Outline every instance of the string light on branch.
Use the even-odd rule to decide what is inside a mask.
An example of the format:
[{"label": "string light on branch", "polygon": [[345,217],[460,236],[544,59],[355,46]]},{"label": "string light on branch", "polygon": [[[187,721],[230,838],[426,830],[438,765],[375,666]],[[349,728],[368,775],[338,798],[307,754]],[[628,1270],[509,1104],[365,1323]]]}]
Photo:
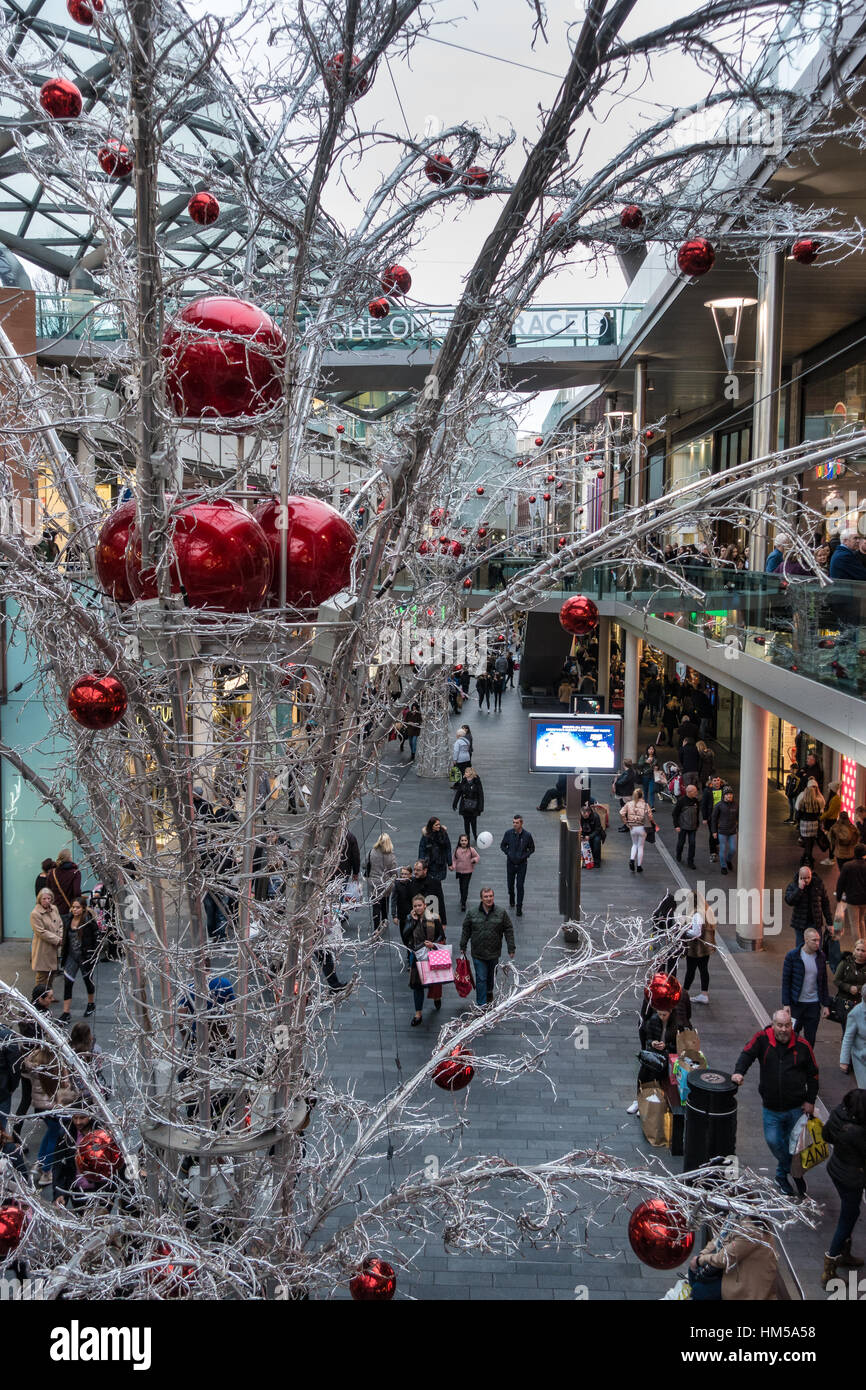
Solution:
[{"label": "string light on branch", "polygon": [[92,731],[106,730],[118,723],[126,712],[128,701],[126,689],[118,678],[110,674],[87,673],[76,680],[67,694],[67,707],[74,720],[82,727]]}]

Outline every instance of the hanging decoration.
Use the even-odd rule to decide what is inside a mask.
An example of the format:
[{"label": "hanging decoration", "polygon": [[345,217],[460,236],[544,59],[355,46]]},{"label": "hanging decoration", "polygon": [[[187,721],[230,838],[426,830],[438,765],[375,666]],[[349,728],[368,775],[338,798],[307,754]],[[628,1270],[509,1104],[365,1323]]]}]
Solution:
[{"label": "hanging decoration", "polygon": [[122,1155],[119,1145],[107,1130],[98,1128],[93,1130],[77,1144],[75,1162],[78,1173],[84,1177],[93,1178],[107,1181],[119,1171],[122,1165]]},{"label": "hanging decoration", "polygon": [[433,1068],[432,1079],[439,1088],[453,1092],[464,1089],[472,1080],[475,1074],[475,1070],[468,1060],[472,1055],[471,1051],[457,1045],[451,1052],[448,1058],[442,1060]]},{"label": "hanging decoration", "polygon": [[44,83],[40,91],[39,103],[49,116],[58,120],[69,120],[77,118],[83,109],[83,101],[81,93],[76,85],[67,79],[50,79]]},{"label": "hanging decoration", "polygon": [[87,673],[76,680],[67,694],[67,707],[74,720],[81,726],[89,730],[100,731],[110,728],[121,720],[127,708],[127,692],[122,682],[115,676],[108,674]]},{"label": "hanging decoration", "polygon": [[371,317],[375,319],[382,319],[388,316],[390,312],[390,305],[387,298],[382,297],[372,300],[368,305],[368,311]]},{"label": "hanging decoration", "polygon": [[[352,558],[358,541],[353,527],[337,510],[324,501],[306,496],[290,496],[287,501],[286,525],[287,581],[286,592],[287,602],[296,607],[315,607],[350,585]],[[272,562],[271,599],[279,603],[281,539],[284,530],[278,525],[280,515],[278,499],[274,498],[261,503],[256,509],[255,517],[265,535]]]},{"label": "hanging decoration", "polygon": [[638,205],[630,204],[623,208],[620,214],[620,221],[621,225],[624,229],[636,231],[641,229],[644,224],[644,214]]},{"label": "hanging decoration", "polygon": [[573,595],[566,599],[562,605],[559,616],[560,624],[564,630],[574,635],[583,636],[587,635],[598,626],[599,618],[599,610],[594,601],[585,595]]},{"label": "hanging decoration", "polygon": [[480,166],[472,165],[465,170],[461,181],[466,193],[473,197],[482,197],[490,178],[489,171]]},{"label": "hanging decoration", "polygon": [[397,294],[404,295],[410,292],[412,280],[410,272],[404,267],[396,264],[391,266],[383,273],[380,281],[382,289],[385,294]]},{"label": "hanging decoration", "polygon": [[679,249],[677,256],[677,260],[680,270],[685,274],[692,277],[699,277],[705,274],[713,267],[715,260],[715,252],[710,242],[704,238],[694,238],[684,243]]},{"label": "hanging decoration", "polygon": [[102,589],[119,604],[133,603],[135,597],[129,584],[126,571],[126,553],[130,529],[135,519],[137,505],[133,499],[115,508],[108,516],[100,529],[95,548],[95,560],[97,575]]},{"label": "hanging decoration", "polygon": [[[342,83],[345,58],[344,52],[339,51],[330,58],[325,67],[325,79],[327,87],[333,92],[338,91]],[[369,90],[372,80],[370,76],[357,77],[354,72],[360,65],[360,58],[354,54],[351,59],[348,82],[348,94],[350,100],[354,100],[362,96]]]},{"label": "hanging decoration", "polygon": [[660,1198],[643,1201],[632,1213],[628,1225],[628,1239],[634,1253],[643,1263],[657,1270],[672,1270],[684,1263],[691,1255],[695,1240],[694,1232],[688,1229],[682,1216]]},{"label": "hanging decoration", "polygon": [[128,147],[115,139],[110,139],[98,150],[97,158],[101,168],[108,175],[119,180],[127,177],[134,171],[134,159]]},{"label": "hanging decoration", "polygon": [[645,991],[651,1006],[655,1010],[670,1011],[678,1002],[682,993],[682,988],[675,976],[659,972],[652,977]]},{"label": "hanging decoration", "polygon": [[391,1265],[377,1257],[368,1257],[363,1263],[360,1271],[351,1280],[349,1286],[352,1299],[356,1301],[387,1301],[393,1298],[396,1291],[397,1282],[395,1271]]},{"label": "hanging decoration", "polygon": [[91,26],[96,14],[102,14],[104,7],[104,0],[67,0],[67,10],[73,21],[85,26]]},{"label": "hanging decoration", "polygon": [[[174,514],[172,541],[174,556],[170,569],[171,593],[183,593],[189,607],[233,613],[254,611],[262,607],[271,584],[272,570],[269,543],[260,525],[252,516],[230,499],[218,498],[212,501],[192,500]],[[141,569],[142,551],[137,524],[132,522],[126,553],[126,571],[128,584],[136,600],[157,598],[156,571]]]},{"label": "hanging decoration", "polygon": [[791,252],[792,258],[800,264],[810,265],[816,260],[822,244],[814,238],[801,238],[794,242]]},{"label": "hanging decoration", "polygon": [[446,155],[440,152],[435,154],[428,159],[425,165],[425,174],[428,180],[437,185],[446,185],[453,176],[453,161]]},{"label": "hanging decoration", "polygon": [[0,1261],[5,1261],[19,1246],[31,1217],[30,1209],[13,1199],[0,1204]]},{"label": "hanging decoration", "polygon": [[187,205],[188,212],[192,220],[196,223],[203,226],[209,226],[216,222],[220,213],[220,205],[217,199],[212,193],[205,191],[198,191],[191,196]]},{"label": "hanging decoration", "polygon": [[166,385],[174,411],[180,417],[194,419],[212,417],[231,419],[263,413],[282,399],[282,374],[286,345],[282,331],[265,311],[246,301],[226,296],[207,296],[189,303],[165,330],[161,353],[166,366]]}]

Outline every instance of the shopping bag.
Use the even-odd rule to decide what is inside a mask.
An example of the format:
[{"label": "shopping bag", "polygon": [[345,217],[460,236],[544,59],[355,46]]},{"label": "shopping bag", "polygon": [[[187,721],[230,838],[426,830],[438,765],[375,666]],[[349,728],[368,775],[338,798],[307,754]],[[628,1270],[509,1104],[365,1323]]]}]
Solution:
[{"label": "shopping bag", "polygon": [[472,990],[475,984],[470,964],[465,955],[461,955],[455,963],[454,972],[454,981],[457,993],[462,998],[466,998]]},{"label": "shopping bag", "polygon": [[583,867],[588,870],[593,868],[594,864],[592,848],[588,840],[581,840],[581,852],[583,863]]},{"label": "shopping bag", "polygon": [[662,1297],[661,1301],[674,1301],[689,1300],[692,1296],[692,1289],[688,1279],[680,1277],[676,1282]]},{"label": "shopping bag", "polygon": [[450,948],[444,948],[438,947],[428,951],[427,960],[430,967],[435,970],[446,969],[450,968],[451,962]]},{"label": "shopping bag", "polygon": [[676,1035],[677,1053],[685,1057],[695,1059],[702,1057],[699,1036],[696,1030],[689,1028],[678,1030]]},{"label": "shopping bag", "polygon": [[[454,981],[454,973],[451,958],[451,945],[428,950],[424,959],[416,952],[416,964],[421,984],[425,986],[445,983]],[[431,958],[444,959],[444,963],[437,966],[431,965]]]},{"label": "shopping bag", "polygon": [[821,1120],[814,1115],[807,1118],[803,1137],[805,1141],[797,1151],[797,1155],[802,1171],[807,1172],[823,1163],[829,1157],[830,1147],[823,1137],[823,1126]]},{"label": "shopping bag", "polygon": [[651,1083],[642,1083],[639,1088],[638,1109],[644,1136],[652,1146],[665,1146],[668,1141],[666,1135],[666,1116],[668,1112],[668,1104],[663,1091],[659,1086]]},{"label": "shopping bag", "polygon": [[791,1132],[789,1139],[789,1152],[793,1155],[798,1154],[808,1141],[807,1136],[807,1125],[808,1117],[804,1112],[798,1119]]}]

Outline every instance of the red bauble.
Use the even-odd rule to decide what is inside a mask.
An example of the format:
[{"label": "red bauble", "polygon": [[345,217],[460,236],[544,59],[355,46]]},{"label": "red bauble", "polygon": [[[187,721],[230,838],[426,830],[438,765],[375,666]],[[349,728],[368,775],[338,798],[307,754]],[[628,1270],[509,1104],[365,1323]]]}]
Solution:
[{"label": "red bauble", "polygon": [[476,487],[476,494],[479,496],[483,496],[485,490],[483,486]]},{"label": "red bauble", "polygon": [[555,481],[555,474],[547,474],[546,477],[546,481],[549,483]]},{"label": "red bauble", "polygon": [[39,104],[52,119],[67,120],[76,118],[82,113],[83,101],[81,93],[75,84],[65,79],[50,79],[44,83],[40,91]]},{"label": "red bauble", "polygon": [[659,972],[652,977],[645,991],[651,1006],[654,1010],[671,1011],[678,1002],[682,993],[682,988],[675,976],[669,975]]},{"label": "red bauble", "polygon": [[192,220],[199,225],[210,226],[219,218],[220,206],[216,197],[208,191],[200,191],[193,194],[189,200],[187,207],[188,212]]},{"label": "red bauble", "polygon": [[440,535],[439,542],[441,546],[447,546],[449,543],[449,538],[445,535]]},{"label": "red bauble", "polygon": [[562,217],[562,212],[556,211],[549,216],[545,221],[544,226],[544,230],[547,231],[551,229]]},{"label": "red bauble", "polygon": [[207,296],[189,303],[164,332],[162,350],[169,395],[176,415],[189,418],[215,417],[229,419],[258,414],[277,404],[282,396],[282,372],[286,343],[282,332],[267,313],[247,301],[224,296]]},{"label": "red bauble", "polygon": [[[170,568],[171,591],[178,594],[183,587],[189,605],[194,608],[236,613],[254,611],[262,607],[271,583],[272,571],[269,541],[256,520],[230,499],[219,498],[209,502],[194,500],[180,507],[173,517],[173,545],[175,556]],[[141,571],[141,543],[137,525],[132,525],[126,555],[127,580],[135,599],[152,599],[158,596],[154,569]]]},{"label": "red bauble", "polygon": [[95,559],[98,578],[103,590],[118,603],[127,604],[134,602],[134,595],[128,583],[126,571],[126,551],[130,529],[135,519],[136,501],[127,501],[112,511],[102,525],[95,548]]},{"label": "red bauble", "polygon": [[433,1069],[432,1078],[437,1086],[444,1090],[455,1091],[461,1090],[467,1086],[474,1077],[475,1069],[467,1060],[473,1054],[461,1046],[457,1046],[451,1052],[448,1058],[442,1060]]},{"label": "red bauble", "polygon": [[584,462],[587,463],[591,462],[595,456],[590,453],[584,455]]},{"label": "red bauble", "polygon": [[516,461],[516,467],[521,468],[524,466],[524,460],[520,459],[519,459],[517,460]]},{"label": "red bauble", "polygon": [[77,1170],[82,1176],[108,1180],[120,1169],[122,1162],[122,1155],[119,1145],[106,1129],[94,1129],[77,1145],[75,1161]]},{"label": "red bauble", "polygon": [[539,436],[535,438],[535,443],[536,447],[541,447],[544,442],[543,437]]},{"label": "red bauble", "polygon": [[527,501],[531,504],[535,503],[537,499],[535,494],[530,494]]},{"label": "red bauble", "polygon": [[489,171],[480,166],[473,165],[468,167],[463,175],[461,182],[466,192],[475,198],[483,195],[484,189],[490,178]]},{"label": "red bauble", "polygon": [[638,230],[644,225],[644,216],[638,205],[631,204],[623,208],[620,214],[620,221],[622,228],[630,230]]},{"label": "red bauble", "polygon": [[127,146],[112,138],[98,150],[97,157],[100,166],[105,173],[113,178],[122,179],[128,177],[134,170],[134,159]]},{"label": "red bauble", "polygon": [[93,23],[94,15],[103,11],[104,5],[104,0],[67,0],[67,11],[74,22],[88,26]]},{"label": "red bauble", "polygon": [[566,539],[563,537],[558,539],[558,544],[559,548],[563,548],[567,543]]},{"label": "red bauble", "polygon": [[344,487],[346,488],[341,489],[341,495],[346,496],[351,496],[351,489],[348,487]]},{"label": "red bauble", "polygon": [[821,248],[821,243],[813,238],[803,238],[797,240],[792,247],[791,254],[793,259],[801,264],[809,265],[815,261]]},{"label": "red bauble", "polygon": [[599,612],[595,602],[585,595],[574,595],[566,599],[561,608],[559,616],[560,623],[564,630],[574,635],[583,636],[587,635],[597,627],[599,620]]},{"label": "red bauble", "polygon": [[31,1219],[30,1210],[15,1200],[9,1200],[0,1205],[0,1261],[4,1261],[18,1248],[27,1225]]},{"label": "red bauble", "polygon": [[177,1262],[177,1257],[171,1246],[163,1241],[156,1246],[156,1255],[166,1262],[151,1271],[151,1282],[160,1299],[186,1298],[191,1295],[190,1285],[194,1282],[196,1274],[195,1264]]},{"label": "red bauble", "polygon": [[692,277],[698,277],[703,275],[711,269],[715,260],[715,252],[710,242],[704,238],[695,238],[688,241],[681,246],[677,254],[677,261],[680,269],[685,274]]},{"label": "red bauble", "polygon": [[426,540],[422,540],[418,547],[418,553],[423,556],[429,553],[431,549],[430,544]]},{"label": "red bauble", "polygon": [[631,1215],[628,1226],[628,1237],[632,1250],[641,1261],[652,1268],[660,1270],[672,1270],[684,1263],[691,1254],[695,1239],[694,1232],[688,1229],[682,1216],[669,1208],[662,1199],[651,1199],[641,1203]]},{"label": "red bauble", "polygon": [[342,424],[338,424],[336,427],[336,433],[340,435],[345,434],[345,426]]},{"label": "red bauble", "polygon": [[431,510],[430,517],[430,521],[433,526],[437,526],[441,524],[445,518],[445,510],[441,507],[435,507]]},{"label": "red bauble", "polygon": [[597,471],[597,477],[602,480],[605,476],[605,469],[601,469]]},{"label": "red bauble", "polygon": [[463,588],[466,590],[471,590],[473,582],[471,577],[468,577],[463,580]]},{"label": "red bauble", "polygon": [[646,429],[644,437],[648,440],[652,440],[655,436],[655,431],[651,429]]},{"label": "red bauble", "polygon": [[359,1273],[352,1278],[349,1285],[352,1299],[356,1301],[387,1301],[393,1298],[396,1291],[397,1282],[395,1272],[392,1266],[383,1260],[373,1257],[365,1259]]},{"label": "red bauble", "polygon": [[448,548],[451,555],[458,558],[462,555],[464,548],[462,544],[457,540],[452,540]]},{"label": "red bauble", "polygon": [[446,155],[440,152],[435,154],[428,159],[425,165],[425,176],[432,182],[437,185],[447,184],[453,176],[453,161]]},{"label": "red bauble", "polygon": [[404,267],[400,265],[391,265],[383,274],[380,281],[382,289],[385,294],[407,294],[411,288],[412,280],[410,272]]},{"label": "red bauble", "polygon": [[477,534],[480,539],[486,538],[487,533],[487,528],[481,525],[477,530]]},{"label": "red bauble", "polygon": [[[297,607],[315,607],[350,585],[351,563],[357,539],[352,525],[326,502],[308,496],[289,496],[287,503],[287,603]],[[256,517],[266,537],[273,563],[272,595],[278,603],[280,588],[280,560],[282,531],[279,526],[279,500],[272,499],[258,505]]]},{"label": "red bauble", "polygon": [[116,676],[87,673],[73,684],[67,695],[67,706],[72,716],[79,725],[90,730],[104,730],[119,722],[127,709],[127,693],[121,681]]},{"label": "red bauble", "polygon": [[[325,80],[327,85],[332,91],[336,91],[341,86],[343,79],[344,53],[340,51],[332,56],[328,61],[325,68]],[[363,95],[369,90],[371,83],[371,76],[365,76],[359,79],[354,75],[354,71],[360,64],[360,58],[356,55],[352,55],[348,84],[349,99],[354,99]]]},{"label": "red bauble", "polygon": [[547,501],[551,500],[551,496],[550,492],[545,492],[543,495],[543,500]]},{"label": "red bauble", "polygon": [[388,316],[390,312],[390,305],[387,298],[379,298],[372,301],[368,304],[368,311],[371,317],[375,319],[382,319]]}]

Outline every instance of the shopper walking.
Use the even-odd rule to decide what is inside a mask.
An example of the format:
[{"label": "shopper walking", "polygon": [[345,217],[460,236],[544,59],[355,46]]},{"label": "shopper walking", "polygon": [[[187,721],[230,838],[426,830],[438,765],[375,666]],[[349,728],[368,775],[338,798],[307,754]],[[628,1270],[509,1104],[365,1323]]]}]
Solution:
[{"label": "shopper walking", "polygon": [[700,976],[701,992],[691,997],[693,1003],[708,1004],[709,972],[709,957],[715,950],[716,921],[714,913],[702,896],[697,895],[695,909],[690,921],[685,951],[686,963],[684,990],[689,992],[696,973]]},{"label": "shopper walking", "polygon": [[31,968],[35,974],[35,985],[42,986],[49,985],[58,968],[58,952],[63,939],[63,924],[51,890],[46,888],[42,890],[36,903],[30,914],[30,924],[33,935],[31,951]]},{"label": "shopper walking", "polygon": [[424,949],[432,949],[446,939],[440,919],[426,905],[422,897],[414,898],[412,911],[404,938],[410,949],[410,964],[409,985],[412,990],[415,1012],[410,1026],[417,1027],[422,1021],[425,991],[437,1010],[441,1009],[441,985],[423,986],[418,968],[418,952]]},{"label": "shopper walking", "polygon": [[802,1032],[809,1044],[814,1048],[819,1021],[829,1014],[829,994],[826,975],[827,961],[821,946],[821,935],[816,928],[806,928],[802,948],[795,947],[786,954],[783,964],[782,983],[782,1005],[791,1010],[795,1035]]},{"label": "shopper walking", "polygon": [[[759,1068],[759,1088],[763,1109],[763,1130],[766,1143],[777,1162],[776,1184],[787,1195],[792,1195],[789,1179],[792,1158],[789,1147],[791,1133],[801,1114],[813,1115],[820,1073],[812,1049],[806,1039],[795,1037],[789,1010],[781,1009],[774,1013],[771,1025],[759,1032],[745,1045],[733,1068],[732,1081],[741,1086],[749,1069],[757,1061]],[[800,1177],[796,1182],[798,1195],[806,1194],[806,1182]]]},{"label": "shopper walking", "polygon": [[386,919],[388,914],[388,901],[397,878],[398,868],[392,840],[384,831],[375,842],[368,855],[365,868],[369,884],[373,929],[377,930]]},{"label": "shopper walking", "polygon": [[805,782],[804,776],[796,761],[792,759],[790,763],[784,786],[784,792],[788,802],[789,812],[788,817],[784,823],[796,824],[797,819],[795,805],[797,797],[804,788]]},{"label": "shopper walking", "polygon": [[452,808],[459,811],[463,819],[464,831],[467,836],[471,835],[477,843],[477,820],[484,810],[484,794],[482,782],[474,768],[469,766],[455,789]]},{"label": "shopper walking", "polygon": [[840,1069],[847,1074],[853,1069],[856,1085],[862,1089],[866,1088],[866,1002],[862,1000],[849,1011],[840,1051]]},{"label": "shopper walking", "polygon": [[863,1194],[866,1183],[866,1089],[858,1088],[847,1093],[831,1113],[823,1129],[824,1138],[834,1146],[827,1165],[827,1172],[839,1196],[840,1208],[837,1226],[825,1256],[821,1282],[824,1287],[836,1276],[837,1268],[861,1268],[865,1261],[851,1253],[851,1237],[860,1216]]},{"label": "shopper walking", "polygon": [[458,729],[453,748],[453,761],[462,778],[472,761],[472,746],[468,726],[462,725]]},{"label": "shopper walking", "polygon": [[643,796],[650,809],[654,809],[655,801],[655,770],[658,765],[656,757],[655,745],[651,743],[646,748],[644,753],[640,756],[637,766],[638,773],[641,779]]},{"label": "shopper walking", "polygon": [[841,873],[847,863],[854,859],[856,848],[860,843],[859,831],[846,812],[841,810],[834,824],[829,828],[830,850],[835,858],[837,867]]},{"label": "shopper walking", "polygon": [[698,776],[701,787],[705,787],[715,776],[715,754],[706,744],[703,739],[699,739],[696,746],[699,757]]},{"label": "shopper walking", "polygon": [[676,860],[682,862],[683,849],[688,846],[687,864],[689,868],[695,869],[695,844],[700,812],[699,793],[696,785],[690,784],[681,791],[674,805],[672,822],[678,833],[676,849]]},{"label": "shopper walking", "polygon": [[845,862],[840,872],[835,891],[837,902],[844,905],[846,925],[855,938],[866,942],[866,845],[859,843],[854,848],[853,857]]},{"label": "shopper walking", "polygon": [[514,815],[511,829],[504,833],[499,849],[506,855],[509,905],[513,907],[516,901],[516,915],[521,918],[523,909],[525,879],[529,857],[536,851],[532,835],[525,830],[522,816]]},{"label": "shopper walking", "polygon": [[459,887],[460,897],[460,907],[465,912],[467,908],[467,901],[471,878],[474,868],[480,861],[480,857],[476,849],[470,845],[469,836],[465,833],[459,836],[454,852],[453,861],[451,867],[455,872]]},{"label": "shopper walking", "polygon": [[72,1103],[76,1094],[65,1066],[53,1049],[47,1046],[40,1046],[27,1054],[22,1064],[23,1075],[30,1081],[33,1110],[42,1117],[45,1130],[38,1152],[33,1177],[39,1187],[50,1185],[52,1181],[57,1148],[61,1133],[62,1116],[56,1112]]},{"label": "shopper walking", "polygon": [[97,925],[83,897],[76,897],[72,902],[71,911],[63,916],[63,934],[60,956],[60,964],[64,977],[63,1008],[58,1021],[62,1024],[69,1023],[74,982],[80,970],[87,993],[87,1004],[83,1017],[89,1017],[95,1013],[95,989],[94,978],[99,948],[99,938]]},{"label": "shopper walking", "polygon": [[738,809],[732,786],[723,786],[721,800],[714,806],[710,822],[712,834],[718,839],[720,869],[723,876],[734,869],[734,857],[737,851]]},{"label": "shopper walking", "polygon": [[434,910],[438,915],[443,925],[447,925],[447,920],[442,879],[430,876],[426,859],[420,859],[415,862],[413,869],[413,875],[409,882],[408,892],[410,901],[417,894],[424,896],[425,900],[435,897],[437,906]]},{"label": "shopper walking", "polygon": [[620,811],[621,818],[631,837],[631,847],[629,866],[632,872],[643,872],[643,860],[647,829],[652,822],[652,814],[641,789],[636,787],[633,792],[630,800],[625,802]]},{"label": "shopper walking", "polygon": [[417,701],[412,701],[403,712],[401,721],[402,731],[400,749],[401,754],[408,741],[410,752],[410,761],[414,761],[416,757],[418,739],[421,731],[422,723],[422,716],[420,706]]},{"label": "shopper walking", "polygon": [[428,878],[442,882],[446,879],[449,867],[453,859],[453,853],[450,839],[445,828],[437,816],[431,816],[423,828],[419,842],[418,858],[426,862]]},{"label": "shopper walking", "polygon": [[465,953],[468,944],[471,949],[476,979],[476,1003],[480,1009],[493,1002],[494,981],[496,966],[501,956],[503,939],[506,943],[509,959],[513,959],[516,951],[514,928],[508,913],[503,909],[496,907],[494,891],[489,885],[481,889],[479,906],[469,909],[464,919],[459,951]]},{"label": "shopper walking", "polygon": [[797,817],[799,840],[803,850],[801,862],[812,866],[814,849],[820,826],[820,819],[825,803],[815,779],[810,777],[805,788],[798,796],[795,802],[795,813]]},{"label": "shopper walking", "polygon": [[805,930],[811,927],[821,932],[824,924],[832,927],[833,919],[829,900],[823,881],[809,865],[801,865],[785,892],[785,902],[793,908],[789,926],[795,931],[795,944],[797,949],[802,948]]},{"label": "shopper walking", "polygon": [[476,679],[476,691],[478,700],[479,712],[485,705],[489,713],[490,708],[490,682],[486,672],[482,672]]},{"label": "shopper walking", "polygon": [[721,801],[723,785],[722,780],[719,776],[713,776],[705,787],[701,795],[700,808],[700,820],[707,827],[709,859],[711,863],[718,862],[719,854],[718,836],[713,832],[712,821],[712,814],[715,807]]},{"label": "shopper walking", "polygon": [[492,692],[494,701],[494,712],[501,712],[502,697],[505,687],[506,676],[499,670],[494,670],[489,677],[490,683],[490,688]]}]

